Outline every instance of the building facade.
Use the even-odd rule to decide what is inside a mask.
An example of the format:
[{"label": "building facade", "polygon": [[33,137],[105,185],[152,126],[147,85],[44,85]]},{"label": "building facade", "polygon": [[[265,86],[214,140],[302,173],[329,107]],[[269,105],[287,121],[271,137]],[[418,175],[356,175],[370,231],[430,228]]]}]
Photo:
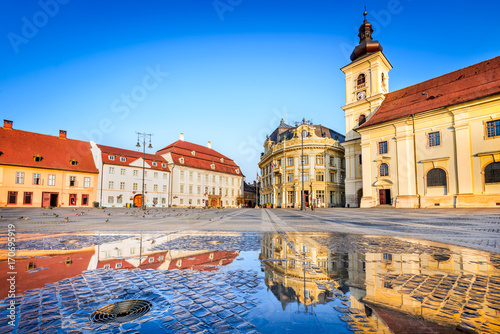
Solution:
[{"label": "building facade", "polygon": [[166,161],[160,155],[145,154],[145,160],[142,152],[135,151],[100,145],[90,142],[95,163],[99,171],[98,192],[98,200],[101,206],[108,207],[141,207],[142,199],[142,188],[144,183],[144,205],[147,207],[167,207],[169,198],[168,194],[170,181],[169,169]]},{"label": "building facade", "polygon": [[89,143],[67,138],[67,131],[61,130],[58,137],[13,129],[13,121],[4,120],[4,125],[0,130],[0,207],[89,207],[96,201],[98,178],[98,171],[93,161]]},{"label": "building facade", "polygon": [[173,206],[196,207],[237,207],[242,203],[243,185],[243,174],[235,162],[211,148],[211,144],[209,141],[206,147],[185,141],[182,132],[179,140],[158,151],[157,155],[161,156],[167,161],[171,172],[170,197],[169,201]]},{"label": "building facade", "polygon": [[261,175],[260,204],[270,203],[274,207],[300,207],[302,202],[302,190],[304,197],[304,206],[326,207],[342,206],[344,202],[344,178],[345,174],[344,157],[344,148],[340,145],[344,140],[344,136],[321,125],[307,124],[304,119],[301,125],[293,127],[286,124],[282,119],[280,124],[274,132],[269,136],[264,144],[265,150],[262,154],[259,164]]},{"label": "building facade", "polygon": [[344,107],[347,138],[343,145],[346,150],[346,199],[349,206],[371,207],[381,205],[410,208],[449,207],[492,207],[500,205],[500,56],[394,92],[388,92],[388,73],[392,68],[385,56],[379,43],[371,39],[372,25],[365,19],[359,30],[360,43],[353,52],[350,64],[342,68],[346,79],[346,103]]},{"label": "building facade", "polygon": [[255,180],[253,184],[249,184],[244,181],[244,190],[243,201],[244,201],[243,205],[246,207],[253,208],[257,205],[257,183]]}]

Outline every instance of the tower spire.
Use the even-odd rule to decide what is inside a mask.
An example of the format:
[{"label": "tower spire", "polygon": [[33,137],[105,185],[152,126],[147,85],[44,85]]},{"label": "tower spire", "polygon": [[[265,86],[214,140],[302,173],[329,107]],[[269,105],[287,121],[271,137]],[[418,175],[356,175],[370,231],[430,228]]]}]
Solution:
[{"label": "tower spire", "polygon": [[359,29],[358,37],[360,38],[359,46],[356,46],[350,57],[352,61],[353,61],[367,54],[372,53],[384,50],[378,41],[373,41],[372,38],[373,29],[371,23],[367,21],[366,16],[367,16],[366,5],[365,10],[363,14],[364,16],[364,20]]}]

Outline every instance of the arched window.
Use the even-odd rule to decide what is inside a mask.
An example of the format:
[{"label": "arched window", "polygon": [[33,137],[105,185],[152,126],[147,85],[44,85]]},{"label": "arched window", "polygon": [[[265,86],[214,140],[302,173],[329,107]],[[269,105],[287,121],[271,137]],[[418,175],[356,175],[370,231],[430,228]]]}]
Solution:
[{"label": "arched window", "polygon": [[439,168],[432,168],[427,174],[427,185],[428,187],[437,186],[446,186],[447,184],[446,177],[446,173],[443,169]]},{"label": "arched window", "polygon": [[379,171],[379,175],[382,176],[387,176],[389,175],[389,171],[388,166],[386,163],[382,163],[380,166]]},{"label": "arched window", "polygon": [[358,121],[358,126],[361,125],[366,122],[366,119],[365,114],[364,116],[363,114],[359,116]]},{"label": "arched window", "polygon": [[357,77],[357,85],[361,85],[365,83],[365,76],[363,73],[361,74]]},{"label": "arched window", "polygon": [[495,162],[488,165],[487,165],[484,171],[485,175],[485,183],[499,183],[500,181],[500,162]]}]

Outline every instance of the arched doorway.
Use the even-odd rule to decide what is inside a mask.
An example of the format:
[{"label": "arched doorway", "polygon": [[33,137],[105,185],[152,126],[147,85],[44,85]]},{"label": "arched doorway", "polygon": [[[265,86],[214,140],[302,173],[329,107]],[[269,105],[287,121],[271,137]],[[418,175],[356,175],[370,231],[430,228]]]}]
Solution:
[{"label": "arched doorway", "polygon": [[143,194],[139,194],[134,196],[134,207],[141,207],[142,195]]},{"label": "arched doorway", "polygon": [[362,188],[358,190],[357,195],[357,206],[360,207],[361,200],[363,195],[363,190]]}]

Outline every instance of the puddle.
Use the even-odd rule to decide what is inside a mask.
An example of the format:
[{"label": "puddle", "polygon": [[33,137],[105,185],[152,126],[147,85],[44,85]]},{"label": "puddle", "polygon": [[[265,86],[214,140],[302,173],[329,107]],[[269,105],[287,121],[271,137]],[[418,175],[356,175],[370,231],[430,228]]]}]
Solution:
[{"label": "puddle", "polygon": [[[15,268],[15,298],[6,298],[9,292],[9,284],[0,284],[0,332],[11,331],[21,333],[34,331],[49,332],[121,332],[125,333],[176,332],[307,333],[392,333],[398,328],[426,328],[428,333],[454,329],[467,332],[500,333],[500,255],[461,247],[412,239],[323,233],[212,233],[192,232],[167,234],[131,234],[95,233],[47,235],[39,234],[18,234]],[[12,270],[7,264],[4,243],[0,266],[3,282]],[[14,327],[8,324],[11,301],[15,303]]]}]

